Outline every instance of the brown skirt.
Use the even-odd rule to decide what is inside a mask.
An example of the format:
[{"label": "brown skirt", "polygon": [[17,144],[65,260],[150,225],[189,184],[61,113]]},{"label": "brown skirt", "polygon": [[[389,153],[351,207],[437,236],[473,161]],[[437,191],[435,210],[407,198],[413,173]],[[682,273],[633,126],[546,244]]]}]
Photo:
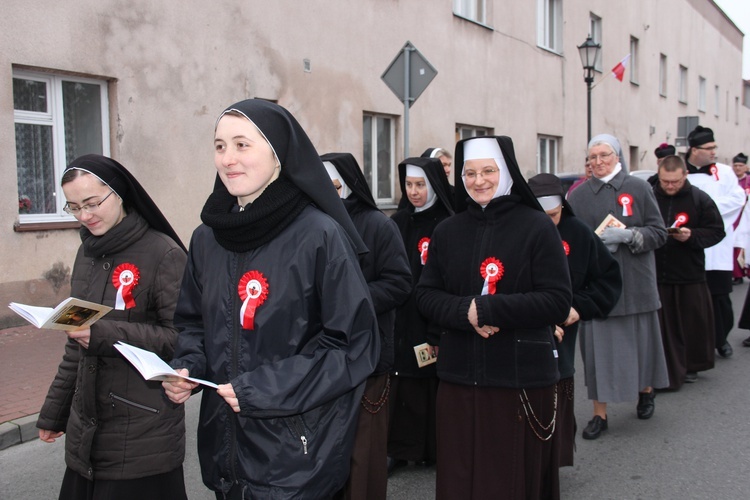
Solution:
[{"label": "brown skirt", "polygon": [[577,428],[574,411],[574,377],[570,377],[558,381],[558,405],[556,431],[559,435],[559,467],[574,466],[575,439]]},{"label": "brown skirt", "polygon": [[556,418],[556,385],[539,389],[515,389],[467,386],[440,382],[437,399],[437,475],[436,498],[450,500],[458,498],[475,500],[559,499],[559,433],[554,432],[554,422]]}]

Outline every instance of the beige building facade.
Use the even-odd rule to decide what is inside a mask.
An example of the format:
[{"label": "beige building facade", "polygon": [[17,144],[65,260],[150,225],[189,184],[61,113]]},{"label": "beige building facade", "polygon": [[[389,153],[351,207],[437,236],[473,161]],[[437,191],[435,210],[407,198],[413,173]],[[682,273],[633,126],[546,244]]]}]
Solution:
[{"label": "beige building facade", "polygon": [[[352,151],[372,184],[375,197],[384,208],[392,208],[400,197],[395,166],[404,158],[405,107],[380,77],[408,40],[438,73],[409,110],[409,155],[417,156],[429,146],[452,148],[458,138],[480,133],[512,136],[520,166],[527,177],[539,172],[580,173],[585,155],[587,114],[586,85],[577,48],[590,33],[603,47],[592,95],[592,133],[607,132],[620,138],[630,169],[654,169],[653,149],[661,142],[676,143],[679,117],[689,117],[715,130],[722,162],[728,162],[736,152],[749,150],[750,111],[745,105],[741,67],[743,34],[711,0],[632,0],[624,3],[601,0],[402,0],[218,1],[75,0],[70,2],[5,0],[0,25],[0,212],[1,221],[0,300],[52,305],[66,296],[68,271],[80,241],[75,220],[63,211],[65,200],[58,181],[66,164],[81,153],[100,152],[119,160],[141,181],[187,244],[213,182],[212,132],[216,117],[228,104],[250,97],[274,100],[294,113],[320,152]],[[609,71],[630,52],[631,56],[621,83]],[[0,314],[0,327],[19,321],[9,312]]]}]

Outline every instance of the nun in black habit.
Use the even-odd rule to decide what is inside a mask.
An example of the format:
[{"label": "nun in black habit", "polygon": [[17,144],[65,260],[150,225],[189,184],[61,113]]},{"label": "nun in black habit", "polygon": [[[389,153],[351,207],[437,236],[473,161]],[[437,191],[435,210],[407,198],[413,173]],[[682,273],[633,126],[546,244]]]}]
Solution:
[{"label": "nun in black habit", "polygon": [[60,364],[36,423],[41,441],[53,442],[65,432],[65,472],[59,498],[75,500],[91,498],[161,500],[186,499],[182,466],[185,448],[184,410],[166,401],[158,383],[145,381],[138,371],[112,347],[118,341],[131,343],[155,353],[167,361],[171,359],[178,332],[172,320],[186,260],[186,252],[173,228],[134,176],[117,161],[98,154],[88,154],[75,159],[64,171],[61,182],[66,201],[65,210],[81,223],[79,247],[71,276],[71,296],[112,307],[110,312],[88,328],[71,332]]},{"label": "nun in black habit", "polygon": [[[393,368],[389,406],[391,418],[388,443],[389,471],[410,461],[431,464],[435,462],[435,398],[437,390],[437,380],[434,363],[420,367],[414,348],[420,345],[436,346],[437,335],[430,336],[430,323],[417,309],[415,291],[411,292],[409,299],[396,311],[395,334],[395,364]],[[392,216],[399,229],[412,273],[412,283],[416,284],[429,255],[430,238],[436,225],[453,214],[452,203],[448,194],[449,185],[440,161],[435,158],[407,158],[398,165],[399,179],[403,198],[407,199],[407,205]]]},{"label": "nun in black habit", "polygon": [[[376,320],[368,288],[357,262],[357,251],[366,251],[310,140],[290,112],[272,102],[250,99],[227,107],[217,122],[214,137],[214,161],[220,180],[201,212],[202,224],[194,232],[175,318],[180,333],[172,365],[181,372],[219,383],[218,390],[204,391],[198,428],[198,449],[203,481],[220,498],[329,498],[345,484],[365,381],[375,368],[380,354]],[[174,403],[183,403],[198,387],[187,380],[173,379],[164,383],[166,393]]]},{"label": "nun in black habit", "polygon": [[574,466],[575,435],[577,427],[574,412],[574,395],[575,351],[579,321],[605,318],[619,300],[622,288],[622,280],[618,263],[597,235],[584,223],[576,218],[564,195],[561,179],[552,174],[542,173],[529,179],[528,184],[543,209],[556,225],[559,232],[569,267],[573,297],[568,318],[561,324],[555,326],[558,336],[558,367],[560,374],[558,385],[558,409],[556,431],[560,433],[560,466]]},{"label": "nun in black habit", "polygon": [[385,499],[387,490],[387,478],[388,396],[390,389],[390,372],[393,368],[394,350],[393,334],[396,308],[408,299],[412,289],[411,274],[405,250],[396,224],[378,209],[362,171],[351,153],[329,153],[320,157],[331,180],[369,252],[360,257],[360,265],[371,295],[376,314],[381,344],[380,359],[374,372],[367,380],[361,404],[351,464],[351,471],[342,499]]},{"label": "nun in black habit", "polygon": [[437,499],[471,498],[478,499],[559,498],[557,412],[559,376],[556,345],[551,326],[566,321],[571,307],[571,291],[568,267],[559,234],[549,217],[545,214],[523,178],[515,158],[510,137],[480,137],[460,141],[456,147],[456,215],[437,225],[431,240],[430,255],[417,286],[417,300],[421,313],[442,330],[437,366],[440,383],[437,398]]}]

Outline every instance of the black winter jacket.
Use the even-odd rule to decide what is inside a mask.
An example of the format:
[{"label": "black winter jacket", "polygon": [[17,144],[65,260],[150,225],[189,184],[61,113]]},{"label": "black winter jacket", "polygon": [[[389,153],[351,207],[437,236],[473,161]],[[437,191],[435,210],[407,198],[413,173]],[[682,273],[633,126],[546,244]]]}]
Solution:
[{"label": "black winter jacket", "polygon": [[[473,201],[469,201],[468,209],[445,220],[435,229],[430,246],[430,254],[417,287],[417,300],[421,313],[448,331],[441,336],[437,367],[438,378],[457,384],[514,388],[538,388],[553,385],[559,379],[553,334],[550,326],[565,320],[570,312],[571,292],[568,268],[559,234],[548,215],[521,203],[518,195],[508,195],[492,200],[484,210]],[[482,264],[491,258],[501,263],[503,270],[493,295],[480,295],[485,281],[481,272]],[[479,324],[497,326],[501,331],[486,339],[478,335],[467,319],[471,299],[476,299]]]},{"label": "black winter jacket", "polygon": [[686,242],[681,242],[669,236],[665,245],[657,249],[655,253],[657,283],[668,284],[683,284],[706,282],[704,249],[712,246],[723,240],[725,236],[723,219],[715,203],[708,194],[686,181],[682,189],[673,196],[666,195],[657,180],[653,190],[666,228],[672,226],[677,215],[683,213],[689,218],[683,226],[691,229],[691,236]]},{"label": "black winter jacket", "polygon": [[111,311],[92,326],[89,348],[85,349],[73,340],[67,342],[63,358],[39,416],[37,428],[66,432],[66,465],[89,479],[124,480],[150,476],[171,471],[182,465],[185,446],[184,407],[167,401],[160,382],[147,382],[113,346],[119,340],[156,353],[165,360],[171,359],[177,332],[172,321],[186,259],[185,252],[168,236],[148,228],[146,222],[134,211],[117,226],[135,226],[120,240],[125,249],[96,258],[83,256],[83,245],[79,249],[72,272],[71,296],[114,307],[117,291],[112,282],[113,271],[126,262],[138,268],[141,277],[132,294],[136,305],[131,309]]},{"label": "black winter jacket", "polygon": [[[396,311],[395,334],[395,360],[394,373],[399,376],[420,377],[436,377],[435,363],[419,368],[415,355],[414,346],[427,342],[434,346],[439,340],[438,327],[430,325],[428,320],[418,309],[416,299],[416,287],[423,270],[422,251],[419,245],[424,238],[430,239],[436,226],[450,215],[440,200],[427,210],[416,212],[411,204],[391,217],[398,226],[411,270],[413,289],[407,301]],[[427,256],[429,260],[430,254],[428,246]]]},{"label": "black winter jacket", "polygon": [[411,273],[401,237],[395,223],[383,213],[370,207],[356,198],[351,197],[342,201],[363,241],[370,251],[359,259],[362,272],[368,286],[376,314],[381,343],[381,352],[379,362],[373,375],[379,375],[390,372],[394,365],[394,327],[396,308],[408,299],[412,290]]},{"label": "black winter jacket", "polygon": [[[235,484],[260,498],[328,498],[346,483],[364,382],[376,367],[380,350],[374,309],[356,257],[339,224],[310,204],[270,242],[244,253],[229,252],[218,244],[211,229],[203,224],[194,232],[175,318],[180,333],[172,366],[189,369],[189,374],[221,384],[231,383],[239,401],[241,413],[237,415],[214,390],[204,390],[198,429],[198,450],[204,484],[214,491],[227,491]],[[243,329],[238,283],[250,270],[261,274],[266,282],[267,299],[255,309],[253,329]]]}]

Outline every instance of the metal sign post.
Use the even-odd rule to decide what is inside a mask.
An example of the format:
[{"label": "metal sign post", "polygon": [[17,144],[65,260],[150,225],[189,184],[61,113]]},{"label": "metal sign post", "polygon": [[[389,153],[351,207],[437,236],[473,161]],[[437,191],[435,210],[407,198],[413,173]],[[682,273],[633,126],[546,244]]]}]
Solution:
[{"label": "metal sign post", "polygon": [[394,93],[404,104],[404,158],[409,157],[409,109],[438,73],[435,69],[408,40],[402,49],[383,74],[381,78]]}]

